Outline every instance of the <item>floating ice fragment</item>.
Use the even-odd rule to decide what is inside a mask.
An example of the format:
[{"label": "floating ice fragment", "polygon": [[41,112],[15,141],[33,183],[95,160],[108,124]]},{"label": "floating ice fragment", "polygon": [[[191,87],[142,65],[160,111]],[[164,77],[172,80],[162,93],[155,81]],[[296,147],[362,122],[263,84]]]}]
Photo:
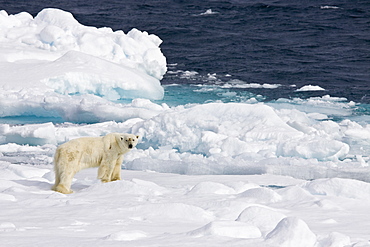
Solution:
[{"label": "floating ice fragment", "polygon": [[325,91],[325,89],[319,86],[310,85],[306,85],[302,87],[301,88],[296,90],[298,92],[313,91]]},{"label": "floating ice fragment", "polygon": [[209,15],[218,14],[219,12],[212,11],[212,9],[207,9],[206,11],[198,15]]},{"label": "floating ice fragment", "polygon": [[334,6],[324,5],[326,6],[320,6],[320,9],[337,9],[340,7]]}]

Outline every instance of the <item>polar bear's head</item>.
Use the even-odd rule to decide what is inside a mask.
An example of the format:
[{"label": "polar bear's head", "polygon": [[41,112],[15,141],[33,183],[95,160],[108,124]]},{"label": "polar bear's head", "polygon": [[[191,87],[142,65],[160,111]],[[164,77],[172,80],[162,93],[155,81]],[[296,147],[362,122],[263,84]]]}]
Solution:
[{"label": "polar bear's head", "polygon": [[127,148],[127,149],[131,149],[135,147],[136,146],[138,142],[139,136],[131,134],[120,134],[119,139],[120,137],[120,144]]}]

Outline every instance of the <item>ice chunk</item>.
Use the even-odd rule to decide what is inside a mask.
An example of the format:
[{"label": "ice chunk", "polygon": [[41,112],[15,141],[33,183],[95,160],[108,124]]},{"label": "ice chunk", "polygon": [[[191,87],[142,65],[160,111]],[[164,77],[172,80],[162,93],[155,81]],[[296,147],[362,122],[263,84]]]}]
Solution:
[{"label": "ice chunk", "polygon": [[349,145],[345,143],[336,140],[332,140],[315,136],[313,139],[307,137],[300,139],[292,140],[289,142],[284,142],[279,145],[277,155],[282,156],[289,157],[302,157],[307,159],[314,158],[321,160],[334,160],[343,159],[348,154],[349,150]]},{"label": "ice chunk", "polygon": [[46,70],[53,71],[54,75],[50,74],[47,78],[40,80],[48,87],[61,94],[93,94],[101,96],[111,100],[115,100],[125,98],[130,98],[132,99],[140,97],[157,100],[162,99],[164,95],[164,91],[158,80],[140,71],[135,70],[131,68],[121,66],[97,57],[74,51],[69,51],[59,59],[45,66]]},{"label": "ice chunk", "polygon": [[43,10],[34,18],[26,13],[15,15],[8,15],[4,10],[0,16],[0,69],[8,73],[0,73],[0,85],[1,91],[0,98],[7,99],[8,103],[16,102],[18,92],[22,90],[24,95],[44,95],[49,92],[53,91],[63,94],[94,94],[112,100],[123,98],[134,98],[163,99],[163,89],[159,82],[167,70],[166,65],[166,60],[159,47],[162,41],[155,35],[135,29],[126,34],[121,31],[114,32],[109,28],[102,28],[88,27],[78,23],[71,13],[57,9],[48,8]]},{"label": "ice chunk", "polygon": [[313,91],[324,91],[325,89],[319,86],[310,85],[306,85],[302,87],[301,88],[296,90],[298,92]]},{"label": "ice chunk", "polygon": [[35,23],[40,25],[41,24],[47,23],[47,24],[56,26],[62,29],[68,29],[72,27],[80,26],[80,25],[77,20],[75,20],[72,14],[68,12],[58,9],[46,8],[48,9],[44,9],[38,13],[34,19]]},{"label": "ice chunk", "polygon": [[29,144],[36,145],[53,144],[57,144],[55,133],[55,126],[51,123],[46,123],[44,124],[37,124],[31,125],[15,126],[11,128],[4,128],[6,125],[3,126],[3,131],[0,131],[0,135],[5,135],[5,143]]}]

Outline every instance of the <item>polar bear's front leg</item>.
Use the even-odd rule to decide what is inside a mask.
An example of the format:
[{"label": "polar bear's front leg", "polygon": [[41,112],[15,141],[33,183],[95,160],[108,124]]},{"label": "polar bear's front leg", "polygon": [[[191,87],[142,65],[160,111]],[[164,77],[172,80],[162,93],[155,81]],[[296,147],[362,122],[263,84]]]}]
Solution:
[{"label": "polar bear's front leg", "polygon": [[124,158],[123,155],[118,158],[114,167],[111,179],[111,181],[121,180],[121,166]]},{"label": "polar bear's front leg", "polygon": [[103,158],[98,170],[98,179],[100,179],[103,183],[110,182],[114,167],[116,163],[110,159],[106,158]]}]

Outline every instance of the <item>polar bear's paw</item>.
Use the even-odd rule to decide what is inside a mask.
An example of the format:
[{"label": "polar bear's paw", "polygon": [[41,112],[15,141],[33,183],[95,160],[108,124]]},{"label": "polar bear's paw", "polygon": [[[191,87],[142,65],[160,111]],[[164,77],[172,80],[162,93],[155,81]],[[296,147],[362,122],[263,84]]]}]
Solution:
[{"label": "polar bear's paw", "polygon": [[74,192],[72,190],[67,188],[66,186],[59,184],[58,186],[54,186],[52,189],[57,192],[65,194],[70,194]]}]

